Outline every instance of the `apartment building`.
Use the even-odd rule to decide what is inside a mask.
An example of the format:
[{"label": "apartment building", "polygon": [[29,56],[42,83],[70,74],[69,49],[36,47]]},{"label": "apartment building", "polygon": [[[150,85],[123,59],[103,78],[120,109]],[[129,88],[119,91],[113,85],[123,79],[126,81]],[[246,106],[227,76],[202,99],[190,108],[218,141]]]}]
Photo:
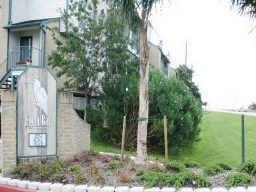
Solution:
[{"label": "apartment building", "polygon": [[62,9],[66,8],[68,0],[53,0],[49,1],[41,0],[0,0],[0,79],[1,117],[0,154],[0,167],[3,168],[3,174],[7,173],[16,163],[18,159],[58,156],[61,158],[70,158],[75,154],[90,149],[90,126],[77,115],[73,108],[73,104],[75,99],[73,93],[57,91],[62,87],[62,80],[56,77],[54,71],[48,67],[47,62],[48,55],[55,49],[55,45],[50,33],[45,29],[48,27],[58,27],[61,32],[65,32],[65,28],[62,24],[60,17]]},{"label": "apartment building", "polygon": [[[4,173],[16,164],[16,160],[20,158],[27,158],[47,156],[56,156],[67,158],[82,151],[90,149],[90,126],[84,121],[79,118],[73,108],[84,107],[84,100],[79,97],[75,97],[74,93],[64,93],[57,90],[63,87],[63,80],[56,77],[54,71],[47,66],[48,55],[55,49],[55,45],[50,33],[46,29],[49,27],[57,27],[61,33],[65,31],[65,27],[61,21],[61,10],[65,9],[68,5],[68,0],[53,0],[49,1],[41,0],[0,0],[0,7],[0,99],[1,103],[0,164]],[[154,30],[150,25],[149,34],[150,58],[150,64],[160,70],[168,77],[170,77],[170,60],[167,54],[164,53],[161,41],[154,37]],[[107,5],[106,1],[102,0],[98,8],[98,12],[107,11]],[[135,35],[131,31],[129,35]]]}]

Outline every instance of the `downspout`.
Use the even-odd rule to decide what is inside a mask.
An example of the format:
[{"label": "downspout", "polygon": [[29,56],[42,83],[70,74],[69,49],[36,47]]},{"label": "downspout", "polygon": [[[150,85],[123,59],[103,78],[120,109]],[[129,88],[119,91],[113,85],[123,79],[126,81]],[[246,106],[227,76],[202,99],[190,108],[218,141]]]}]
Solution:
[{"label": "downspout", "polygon": [[12,0],[9,0],[9,7],[8,20],[8,24],[11,24],[12,23],[11,19],[13,18],[11,18],[12,12]]},{"label": "downspout", "polygon": [[44,28],[45,24],[46,23],[42,22],[40,24],[40,28],[39,43],[39,49],[40,53],[39,54],[39,65],[40,67],[45,66],[44,60],[46,59],[44,59],[45,55],[45,32]]},{"label": "downspout", "polygon": [[[10,59],[9,58],[9,51],[10,35],[10,30],[8,27],[7,36],[7,59],[6,68],[6,72],[8,72],[10,68],[9,63]],[[11,19],[12,11],[12,0],[9,0],[8,16],[8,24],[9,24],[13,23],[11,21],[12,17]]]}]

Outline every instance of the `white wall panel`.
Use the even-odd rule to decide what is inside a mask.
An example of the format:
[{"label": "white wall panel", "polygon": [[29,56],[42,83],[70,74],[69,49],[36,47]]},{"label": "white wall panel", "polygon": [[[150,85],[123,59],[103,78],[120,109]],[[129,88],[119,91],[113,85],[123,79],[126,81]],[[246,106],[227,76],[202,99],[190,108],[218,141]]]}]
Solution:
[{"label": "white wall panel", "polygon": [[12,23],[17,23],[26,21],[43,19],[59,17],[61,12],[60,11],[66,7],[66,0],[12,0],[12,18],[11,16]]}]

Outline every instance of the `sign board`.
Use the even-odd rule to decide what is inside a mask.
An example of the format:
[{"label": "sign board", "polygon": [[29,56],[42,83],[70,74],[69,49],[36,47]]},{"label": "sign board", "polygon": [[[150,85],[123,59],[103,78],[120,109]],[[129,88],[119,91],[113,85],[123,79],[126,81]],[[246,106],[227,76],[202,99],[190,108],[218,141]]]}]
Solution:
[{"label": "sign board", "polygon": [[18,147],[18,157],[43,156],[56,155],[56,87],[56,80],[49,71],[45,68],[32,68],[30,67],[19,77],[17,87],[18,92],[17,119]]}]

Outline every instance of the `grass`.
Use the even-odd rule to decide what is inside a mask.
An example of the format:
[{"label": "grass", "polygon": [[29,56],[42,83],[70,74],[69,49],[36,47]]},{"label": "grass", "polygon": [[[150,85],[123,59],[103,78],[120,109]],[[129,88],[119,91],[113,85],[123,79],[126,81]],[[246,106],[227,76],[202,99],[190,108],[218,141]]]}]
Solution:
[{"label": "grass", "polygon": [[[184,149],[180,154],[174,156],[170,155],[170,159],[174,160],[178,160],[183,162],[190,161],[195,161],[199,163],[203,166],[210,166],[214,165],[218,163],[225,163],[230,165],[234,167],[238,167],[241,162],[241,119],[240,115],[223,113],[217,112],[206,112],[204,115],[203,120],[201,124],[201,128],[200,141],[196,142],[191,148]],[[246,160],[256,159],[256,117],[246,116],[245,119],[245,136]],[[102,151],[116,153],[120,153],[120,149],[115,147],[110,146],[93,140],[92,145],[93,150],[98,151]],[[163,157],[163,154],[157,154],[149,153],[149,157]],[[136,154],[133,152],[127,152],[130,154]]]}]

